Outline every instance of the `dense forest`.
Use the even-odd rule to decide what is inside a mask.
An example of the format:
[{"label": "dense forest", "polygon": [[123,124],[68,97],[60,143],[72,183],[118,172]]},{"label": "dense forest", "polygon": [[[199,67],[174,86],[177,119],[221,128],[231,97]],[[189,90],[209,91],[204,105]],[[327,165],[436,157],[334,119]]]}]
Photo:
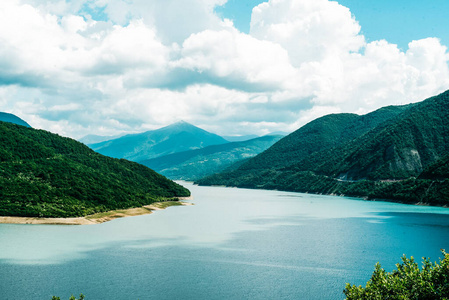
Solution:
[{"label": "dense forest", "polygon": [[328,115],[311,122],[278,142],[267,150],[231,171],[213,175],[197,181],[200,185],[222,185],[252,188],[275,189],[291,191],[356,196],[371,199],[386,199],[409,203],[419,202],[436,205],[449,205],[449,91],[413,105],[382,108],[372,113],[362,116],[347,114]]},{"label": "dense forest", "polygon": [[65,138],[46,131],[38,130],[0,121],[0,216],[62,217],[70,217],[83,216],[104,211],[134,207],[145,205],[175,197],[182,197],[191,195],[188,190],[142,165],[122,159],[115,159],[104,156],[93,151],[83,144],[69,138]]}]

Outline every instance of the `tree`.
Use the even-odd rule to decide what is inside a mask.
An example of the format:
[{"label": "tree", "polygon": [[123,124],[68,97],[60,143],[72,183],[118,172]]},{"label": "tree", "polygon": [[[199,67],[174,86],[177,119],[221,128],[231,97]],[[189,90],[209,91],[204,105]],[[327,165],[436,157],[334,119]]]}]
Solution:
[{"label": "tree", "polygon": [[[79,299],[76,299],[76,297],[72,295],[71,296],[69,299],[70,300],[84,300],[85,298],[86,297],[82,294],[80,294]],[[51,300],[61,300],[60,297],[53,296]]]},{"label": "tree", "polygon": [[442,250],[444,258],[437,262],[433,263],[427,258],[423,258],[422,268],[420,268],[412,256],[409,260],[404,254],[401,264],[396,264],[397,269],[389,273],[384,270],[379,263],[376,264],[375,269],[371,278],[367,283],[366,287],[351,285],[347,283],[344,292],[348,300],[357,299],[431,299],[449,299],[449,254]]}]

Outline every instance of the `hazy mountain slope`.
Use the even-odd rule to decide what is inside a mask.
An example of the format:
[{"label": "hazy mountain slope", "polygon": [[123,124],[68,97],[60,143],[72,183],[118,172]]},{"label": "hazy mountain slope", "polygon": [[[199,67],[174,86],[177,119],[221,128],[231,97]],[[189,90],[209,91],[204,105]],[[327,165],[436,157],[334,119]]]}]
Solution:
[{"label": "hazy mountain slope", "polygon": [[93,144],[100,143],[102,142],[111,140],[116,139],[123,136],[124,135],[108,136],[93,135],[89,134],[91,135],[87,135],[77,140],[87,145],[89,144]]},{"label": "hazy mountain slope", "polygon": [[233,142],[225,144],[209,146],[201,149],[194,150],[176,153],[160,157],[153,159],[139,162],[172,179],[195,180],[214,173],[222,171],[238,161],[252,157],[262,152],[279,140],[282,136],[265,136],[246,141],[238,142]]},{"label": "hazy mountain slope", "polygon": [[[336,146],[314,152],[301,158],[297,153],[306,153],[298,148],[312,149],[321,143],[315,143],[316,135],[311,131],[309,136],[303,136],[302,142],[290,136],[291,144],[283,144],[288,137],[281,140],[270,148],[233,171],[210,176],[198,181],[199,184],[212,185],[224,185],[254,188],[279,189],[292,191],[334,194],[341,194],[371,198],[393,199],[406,202],[422,202],[441,205],[449,204],[449,181],[447,177],[447,153],[449,153],[449,91],[416,104],[402,107],[398,111],[393,107],[384,108],[364,116],[365,122],[376,126],[365,132],[357,131],[357,135]],[[392,113],[386,120],[382,117],[385,112]],[[310,123],[293,134],[299,135]],[[270,158],[267,153],[273,157],[274,167],[270,166]],[[356,127],[360,118],[355,118],[352,123]],[[276,157],[276,148],[280,153],[281,160]],[[377,121],[373,122],[372,116],[376,116]],[[296,153],[289,156],[283,153]],[[330,130],[324,128],[324,134]],[[259,162],[257,168],[252,166]],[[323,136],[323,131],[317,135]],[[327,142],[335,140],[330,138]]]},{"label": "hazy mountain slope", "polygon": [[31,127],[29,124],[22,119],[18,117],[13,114],[2,112],[0,112],[0,121],[5,122],[11,123],[27,127]]},{"label": "hazy mountain slope", "polygon": [[230,142],[238,142],[245,141],[253,139],[260,137],[261,136],[253,135],[246,135],[242,136],[223,136],[223,138]]},{"label": "hazy mountain slope", "polygon": [[119,158],[123,158],[135,161],[139,161],[179,152],[190,150],[203,148],[210,145],[229,143],[220,136],[213,134],[183,121],[152,131],[148,131],[143,133],[127,135],[113,140],[87,145],[94,150],[102,154],[112,157]]},{"label": "hazy mountain slope", "polygon": [[57,217],[80,216],[102,211],[140,206],[152,203],[166,197],[186,196],[190,194],[188,190],[146,167],[133,162],[106,157],[93,151],[83,144],[68,138],[64,138],[46,131],[32,129],[0,121],[0,216],[38,216]]}]

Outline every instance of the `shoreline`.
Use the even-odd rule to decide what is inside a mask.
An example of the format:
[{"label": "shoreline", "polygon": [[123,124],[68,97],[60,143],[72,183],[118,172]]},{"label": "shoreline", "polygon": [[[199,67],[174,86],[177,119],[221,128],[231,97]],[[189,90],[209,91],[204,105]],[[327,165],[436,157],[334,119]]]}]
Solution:
[{"label": "shoreline", "polygon": [[[7,216],[0,216],[0,224],[23,224],[46,225],[92,225],[99,224],[120,218],[144,215],[151,214],[155,211],[162,210],[172,206],[190,206],[194,203],[178,201],[167,201],[165,202],[156,202],[152,204],[140,207],[108,211],[82,217],[62,218],[19,217]],[[186,197],[179,200],[192,199],[192,197]]]},{"label": "shoreline", "polygon": [[216,185],[212,184],[210,185],[194,183],[199,186],[210,187],[235,188],[255,190],[277,191],[304,194],[321,195],[339,197],[343,197],[354,198],[365,201],[370,201],[374,202],[379,201],[393,203],[409,205],[438,207],[445,208],[449,208],[449,204],[440,205],[432,203],[424,202],[420,201],[416,202],[409,202],[401,200],[394,199],[380,198],[369,198],[366,196],[361,196],[344,194],[332,193],[326,193],[314,192],[304,191],[306,192],[296,190],[268,188],[248,187],[243,187],[227,185]]}]

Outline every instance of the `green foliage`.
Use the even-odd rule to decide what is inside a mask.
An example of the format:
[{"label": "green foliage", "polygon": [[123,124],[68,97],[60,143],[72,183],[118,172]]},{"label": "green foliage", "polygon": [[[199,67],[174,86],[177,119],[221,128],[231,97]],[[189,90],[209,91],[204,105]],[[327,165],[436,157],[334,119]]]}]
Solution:
[{"label": "green foliage", "polygon": [[449,91],[416,104],[397,107],[385,107],[364,116],[347,114],[329,115],[312,121],[278,142],[265,151],[234,169],[198,180],[196,183],[202,185],[222,185],[252,188],[274,189],[299,192],[320,193],[363,197],[369,199],[385,199],[409,203],[421,202],[436,205],[449,205]]},{"label": "green foliage", "polygon": [[440,180],[449,179],[449,154],[447,155],[425,169],[419,177],[420,178],[425,179],[429,179]]},{"label": "green foliage", "polygon": [[93,151],[86,146],[74,140],[66,138],[41,130],[37,130],[7,123],[0,122],[0,200],[0,216],[56,217],[70,217],[83,216],[99,212],[147,205],[167,198],[189,196],[190,192],[181,186],[158,174],[149,168],[133,162],[106,157]]},{"label": "green foliage", "polygon": [[[85,298],[86,297],[82,294],[80,294],[79,299],[76,298],[75,296],[71,295],[72,296],[68,299],[70,300],[84,300]],[[60,297],[54,296],[53,296],[51,300],[61,300]]]},{"label": "green foliage", "polygon": [[437,262],[433,263],[428,259],[423,258],[422,268],[420,268],[412,256],[409,260],[406,256],[402,256],[402,264],[396,264],[397,269],[389,273],[382,269],[379,263],[376,264],[375,269],[370,280],[367,282],[366,287],[352,285],[348,283],[343,291],[348,300],[357,299],[417,299],[449,299],[449,255],[444,250],[442,251],[444,258]]}]

